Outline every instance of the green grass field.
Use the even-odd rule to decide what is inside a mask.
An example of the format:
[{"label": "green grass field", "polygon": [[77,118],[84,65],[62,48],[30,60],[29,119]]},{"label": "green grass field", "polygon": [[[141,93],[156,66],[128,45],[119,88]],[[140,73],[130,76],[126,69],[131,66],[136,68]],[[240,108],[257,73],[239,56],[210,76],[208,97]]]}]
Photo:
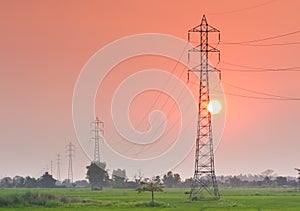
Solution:
[{"label": "green grass field", "polygon": [[12,210],[40,211],[55,210],[59,211],[82,210],[89,210],[93,211],[106,210],[122,211],[127,210],[165,210],[180,211],[178,210],[198,211],[202,210],[209,211],[213,210],[228,211],[234,210],[257,211],[289,211],[300,210],[300,190],[285,188],[280,189],[278,188],[271,189],[263,188],[247,188],[221,189],[221,200],[215,200],[189,201],[187,197],[184,193],[187,189],[166,189],[161,193],[155,193],[155,199],[158,204],[157,207],[150,207],[151,194],[148,192],[138,194],[135,190],[109,189],[105,189],[99,192],[86,189],[0,189],[0,198],[24,195],[30,191],[30,193],[48,194],[60,197],[67,196],[70,201],[74,198],[73,202],[67,203],[50,203],[46,206],[30,205],[17,205],[0,208],[0,210]]}]

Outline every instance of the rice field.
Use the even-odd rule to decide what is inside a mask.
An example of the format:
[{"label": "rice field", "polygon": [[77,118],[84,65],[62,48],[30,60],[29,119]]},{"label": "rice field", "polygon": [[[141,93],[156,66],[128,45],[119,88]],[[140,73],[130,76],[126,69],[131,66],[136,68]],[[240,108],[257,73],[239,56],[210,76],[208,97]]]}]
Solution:
[{"label": "rice field", "polygon": [[300,191],[292,188],[233,188],[221,189],[221,200],[215,200],[207,198],[197,201],[190,201],[185,193],[188,189],[164,189],[164,192],[159,192],[155,193],[155,206],[153,207],[151,203],[151,192],[138,193],[134,190],[124,189],[105,189],[102,191],[92,191],[88,189],[82,189],[78,188],[70,189],[66,188],[62,189],[15,189],[0,189],[0,210],[7,210],[11,211],[15,210],[38,211],[56,210],[62,211],[79,210],[100,211],[112,210],[116,211],[133,210],[164,210],[177,211],[181,210],[194,211],[209,211],[213,210],[226,211],[238,210],[253,211],[291,211],[300,210]]}]

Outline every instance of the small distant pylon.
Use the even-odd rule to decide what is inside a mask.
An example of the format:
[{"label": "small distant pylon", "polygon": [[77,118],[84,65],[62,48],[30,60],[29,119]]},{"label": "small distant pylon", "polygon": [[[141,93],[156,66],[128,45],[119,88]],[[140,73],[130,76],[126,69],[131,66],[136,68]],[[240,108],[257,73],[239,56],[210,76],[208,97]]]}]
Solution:
[{"label": "small distant pylon", "polygon": [[51,160],[50,163],[50,174],[53,175],[53,160]]},{"label": "small distant pylon", "polygon": [[67,146],[67,155],[69,163],[68,172],[68,179],[70,183],[73,183],[73,173],[72,160],[74,156],[74,149],[75,145],[74,145],[70,142]]},{"label": "small distant pylon", "polygon": [[93,137],[90,139],[95,142],[94,151],[94,157],[93,162],[98,163],[100,162],[100,141],[103,140],[104,132],[104,123],[101,121],[100,121],[98,117],[95,118],[97,119],[90,124],[92,124],[92,128],[91,132],[93,133]]},{"label": "small distant pylon", "polygon": [[57,154],[57,161],[56,159],[57,163],[57,179],[59,182],[61,178],[60,177],[60,170],[61,158],[60,154]]},{"label": "small distant pylon", "polygon": [[296,170],[298,174],[298,178],[297,178],[300,183],[300,168],[295,168],[295,170]]}]

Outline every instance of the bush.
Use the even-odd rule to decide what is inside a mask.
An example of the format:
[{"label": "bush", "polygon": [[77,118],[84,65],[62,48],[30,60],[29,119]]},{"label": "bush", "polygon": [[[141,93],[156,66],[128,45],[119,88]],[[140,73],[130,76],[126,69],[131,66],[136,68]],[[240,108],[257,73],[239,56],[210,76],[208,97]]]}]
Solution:
[{"label": "bush", "polygon": [[58,197],[52,194],[46,194],[48,193],[43,194],[35,193],[29,191],[23,194],[13,194],[4,196],[0,196],[0,207],[16,207],[35,206],[56,207],[61,206],[62,204],[79,202],[82,201],[78,198],[70,199],[70,198],[66,196]]},{"label": "bush", "polygon": [[65,203],[69,203],[69,198],[65,196],[63,196],[60,198],[60,202]]},{"label": "bush", "polygon": [[139,207],[160,207],[164,208],[169,207],[169,204],[161,203],[157,202],[151,203],[153,202],[141,202],[143,203],[138,203],[134,206]]},{"label": "bush", "polygon": [[9,202],[8,201],[5,197],[0,197],[0,207],[3,207],[8,206]]}]

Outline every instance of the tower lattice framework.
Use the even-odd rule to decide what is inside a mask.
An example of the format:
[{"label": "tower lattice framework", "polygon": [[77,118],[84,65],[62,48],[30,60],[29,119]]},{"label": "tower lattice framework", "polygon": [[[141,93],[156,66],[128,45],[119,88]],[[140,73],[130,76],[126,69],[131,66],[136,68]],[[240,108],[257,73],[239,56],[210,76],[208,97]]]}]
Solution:
[{"label": "tower lattice framework", "polygon": [[220,31],[212,26],[208,25],[205,14],[202,19],[201,24],[188,31],[188,41],[193,43],[192,36],[197,38],[195,47],[189,50],[188,57],[190,62],[192,57],[196,65],[189,71],[199,74],[200,81],[199,88],[197,134],[196,141],[195,164],[193,180],[191,186],[190,197],[192,200],[196,199],[199,194],[205,191],[216,198],[220,197],[215,173],[214,156],[212,125],[211,113],[208,111],[207,107],[210,101],[209,84],[209,72],[218,72],[220,78],[220,71],[214,68],[209,65],[209,53],[220,53],[219,50],[209,45],[209,33],[218,33],[218,38],[220,41]]},{"label": "tower lattice framework", "polygon": [[67,146],[67,155],[69,163],[68,168],[68,179],[70,183],[73,183],[73,162],[72,160],[74,156],[74,149],[75,145],[74,145],[70,142]]},{"label": "tower lattice framework", "polygon": [[57,154],[57,179],[59,182],[61,178],[60,177],[60,170],[61,158],[60,154]]},{"label": "tower lattice framework", "polygon": [[102,121],[101,122],[97,116],[96,119],[96,120],[92,122],[92,128],[91,132],[93,133],[93,137],[91,138],[94,142],[95,143],[94,150],[94,158],[93,162],[97,162],[96,163],[100,162],[100,141],[103,140],[104,130],[104,123]]}]

